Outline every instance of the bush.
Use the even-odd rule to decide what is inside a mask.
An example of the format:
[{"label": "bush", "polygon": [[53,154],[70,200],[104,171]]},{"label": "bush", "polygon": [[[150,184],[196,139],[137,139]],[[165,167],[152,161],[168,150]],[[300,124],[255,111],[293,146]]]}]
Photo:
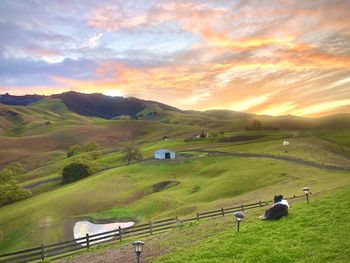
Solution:
[{"label": "bush", "polygon": [[76,155],[82,152],[82,145],[78,144],[74,144],[76,145],[72,145],[69,149],[67,153],[67,156],[68,158]]},{"label": "bush", "polygon": [[24,168],[19,162],[15,162],[8,165],[7,167],[0,171],[0,206],[12,203],[26,198],[30,196],[31,192],[22,186],[16,181],[16,177],[24,172]]},{"label": "bush", "polygon": [[62,183],[65,184],[69,183],[74,182],[87,177],[94,173],[95,171],[94,167],[92,167],[89,163],[81,161],[75,161],[64,167],[63,171],[62,172]]},{"label": "bush", "polygon": [[4,205],[12,203],[26,198],[30,196],[31,196],[31,192],[28,190],[24,188],[14,180],[11,180],[5,183],[1,184],[0,185],[0,205]]},{"label": "bush", "polygon": [[87,152],[91,152],[99,150],[99,145],[95,142],[92,141],[84,145],[78,144],[72,145],[69,149],[67,153],[67,158],[69,158],[73,156],[79,155],[79,154]]}]

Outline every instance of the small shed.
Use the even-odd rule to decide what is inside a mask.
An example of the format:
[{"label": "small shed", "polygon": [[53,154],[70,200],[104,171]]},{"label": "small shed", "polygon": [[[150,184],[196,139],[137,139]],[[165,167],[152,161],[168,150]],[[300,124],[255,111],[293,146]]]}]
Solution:
[{"label": "small shed", "polygon": [[176,153],[168,150],[162,149],[158,150],[154,153],[154,155],[155,159],[175,159],[176,155]]},{"label": "small shed", "polygon": [[289,141],[285,140],[283,142],[283,146],[287,146],[291,143]]}]

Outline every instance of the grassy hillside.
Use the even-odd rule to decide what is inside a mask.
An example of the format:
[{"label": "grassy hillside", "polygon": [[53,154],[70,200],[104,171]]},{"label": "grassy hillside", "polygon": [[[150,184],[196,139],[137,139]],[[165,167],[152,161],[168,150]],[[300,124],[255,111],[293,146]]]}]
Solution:
[{"label": "grassy hillside", "polygon": [[[47,98],[28,106],[14,106],[0,105],[0,168],[13,161],[20,161],[28,171],[17,179],[25,185],[59,177],[63,167],[75,159],[66,157],[67,150],[72,144],[96,141],[101,147],[102,155],[96,160],[104,170],[79,182],[63,186],[56,181],[36,188],[31,198],[0,208],[0,252],[20,249],[43,243],[49,243],[71,238],[73,223],[82,218],[132,219],[139,222],[176,215],[181,216],[203,210],[245,202],[268,199],[280,190],[287,195],[297,194],[304,185],[311,185],[314,191],[332,190],[350,183],[349,171],[326,170],[322,165],[349,167],[349,146],[350,114],[317,119],[308,119],[288,116],[280,117],[263,116],[227,111],[181,111],[151,102],[139,112],[136,119],[108,120],[94,117],[82,116],[72,112],[58,99]],[[131,141],[138,144],[146,160],[129,166],[116,167],[124,164],[121,152],[122,146]],[[301,163],[257,157],[215,156],[212,151],[231,153],[240,152],[253,154],[294,157],[319,164],[321,168],[315,168]],[[188,156],[172,161],[157,161],[152,158],[154,151],[161,148],[169,149]],[[279,131],[244,131],[244,127],[251,124],[254,119],[260,120],[264,126],[279,127]],[[217,136],[196,140],[193,135],[208,132]],[[284,139],[290,140],[287,153],[281,144]],[[161,140],[165,136],[170,138],[166,141]],[[81,158],[89,158],[83,154]]]},{"label": "grassy hillside", "polygon": [[[236,233],[233,222],[221,220],[214,224],[221,224],[221,231],[213,232],[211,237],[203,236],[200,230],[201,225],[193,227],[191,233],[191,245],[189,246],[188,236],[180,232],[172,236],[173,241],[176,245],[173,252],[161,257],[153,258],[152,262],[174,263],[179,262],[306,262],[348,262],[350,258],[350,234],[349,229],[350,215],[349,211],[350,201],[350,192],[349,188],[313,198],[309,206],[302,202],[292,206],[288,217],[276,222],[258,220],[255,213],[248,213],[242,225],[241,232]],[[170,245],[166,240],[162,239],[163,246]]]},{"label": "grassy hillside", "polygon": [[343,166],[350,167],[350,155],[343,148],[321,139],[310,137],[296,137],[287,139],[291,144],[287,146],[282,145],[283,140],[280,139],[276,140],[265,140],[258,142],[239,144],[224,145],[214,149],[227,152],[259,153],[257,154],[270,154],[280,156],[289,156],[299,158],[310,161],[327,165]]},{"label": "grassy hillside", "polygon": [[[274,193],[283,191],[287,196],[299,192],[301,187],[305,185],[312,185],[314,191],[334,189],[342,185],[349,185],[350,179],[348,172],[332,172],[281,161],[261,159],[261,160],[230,157],[205,157],[196,159],[162,162],[152,161],[109,170],[83,180],[5,207],[0,208],[0,223],[3,236],[0,252],[23,248],[42,243],[49,243],[72,237],[72,230],[73,224],[77,219],[87,217],[92,214],[106,213],[113,208],[115,220],[124,219],[130,214],[134,215],[133,220],[140,221],[171,216],[192,214],[196,211],[217,207],[226,206],[242,202],[269,199]],[[165,185],[164,189],[158,185]]]},{"label": "grassy hillside", "polygon": [[82,116],[76,114],[69,111],[65,105],[58,99],[45,99],[29,106],[14,106],[0,105],[0,125],[3,131],[0,135],[0,168],[13,161],[20,161],[29,171],[47,164],[51,161],[55,161],[57,157],[62,157],[70,146],[77,143],[85,143],[91,141],[95,141],[103,147],[112,148],[116,148],[120,142],[134,140],[141,138],[145,141],[159,140],[165,135],[172,137],[181,136],[186,136],[201,131],[200,127],[193,125],[175,125],[143,120],[107,120]]}]

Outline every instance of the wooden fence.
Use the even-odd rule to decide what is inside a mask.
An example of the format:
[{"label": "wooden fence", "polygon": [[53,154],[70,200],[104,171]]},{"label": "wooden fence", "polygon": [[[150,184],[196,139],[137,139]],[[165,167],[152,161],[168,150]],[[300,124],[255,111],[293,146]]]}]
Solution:
[{"label": "wooden fence", "polygon": [[[163,232],[177,227],[186,222],[197,221],[207,218],[220,217],[231,214],[235,212],[248,210],[265,206],[273,201],[258,201],[260,202],[249,204],[241,204],[241,205],[204,212],[198,212],[195,217],[180,219],[178,217],[156,221],[151,221],[148,223],[137,225],[123,229],[119,228],[114,230],[91,235],[88,234],[84,237],[79,238],[48,245],[44,245],[24,250],[0,255],[0,262],[23,262],[42,261],[46,258],[52,258],[57,256],[84,249],[88,249],[92,246],[103,243],[121,241],[133,237],[141,237]],[[303,195],[296,196],[295,194],[293,197],[287,198],[288,200],[303,197],[305,196]]]}]

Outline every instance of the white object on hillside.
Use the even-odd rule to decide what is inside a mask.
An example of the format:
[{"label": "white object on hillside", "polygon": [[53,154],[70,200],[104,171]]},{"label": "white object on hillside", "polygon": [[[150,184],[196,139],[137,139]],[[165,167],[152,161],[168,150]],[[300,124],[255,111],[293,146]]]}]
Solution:
[{"label": "white object on hillside", "polygon": [[[118,230],[119,226],[122,229],[130,227],[134,225],[134,222],[119,222],[104,224],[95,224],[88,221],[79,221],[77,222],[76,222],[73,229],[74,237],[76,239],[83,237],[86,237],[86,234],[92,235],[105,232],[114,230]],[[106,241],[111,239],[114,237],[107,237],[107,238],[95,241],[91,241],[90,244],[93,244]],[[97,237],[101,238],[109,235],[111,234],[108,234],[99,236]],[[77,243],[81,243],[85,241],[86,240],[79,240],[81,241],[77,241]],[[81,244],[82,246],[86,246],[86,244]]]},{"label": "white object on hillside", "polygon": [[176,153],[168,150],[162,149],[158,150],[154,153],[155,160],[156,159],[161,159],[159,160],[168,159],[175,159],[176,157]]},{"label": "white object on hillside", "polygon": [[287,146],[291,143],[290,142],[286,140],[284,141],[283,142],[283,146]]}]

